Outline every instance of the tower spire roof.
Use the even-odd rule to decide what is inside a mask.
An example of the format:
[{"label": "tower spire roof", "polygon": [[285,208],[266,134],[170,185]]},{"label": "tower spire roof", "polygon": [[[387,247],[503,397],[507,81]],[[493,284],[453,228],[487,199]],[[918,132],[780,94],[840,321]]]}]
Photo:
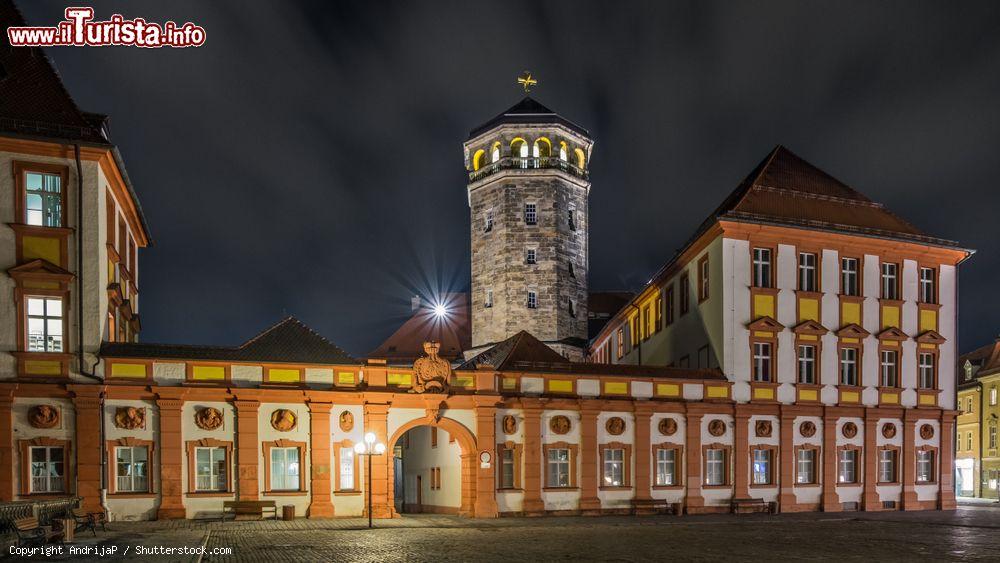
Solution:
[{"label": "tower spire roof", "polygon": [[580,134],[589,138],[589,133],[586,129],[556,113],[530,96],[526,96],[504,112],[470,131],[469,139],[473,138],[490,129],[503,124],[560,124]]}]

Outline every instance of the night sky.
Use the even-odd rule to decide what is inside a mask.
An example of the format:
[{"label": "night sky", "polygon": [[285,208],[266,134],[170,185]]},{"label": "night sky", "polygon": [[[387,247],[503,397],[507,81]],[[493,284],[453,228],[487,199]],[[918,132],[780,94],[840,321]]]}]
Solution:
[{"label": "night sky", "polygon": [[[517,102],[522,95],[514,78],[527,68],[541,81],[532,96],[590,131],[596,140],[592,168],[590,290],[639,288],[746,174],[779,142],[931,234],[959,241],[978,253],[961,268],[961,351],[986,343],[1000,332],[1000,251],[996,218],[1000,209],[1000,2],[517,2],[462,2],[87,2],[102,20],[116,12],[153,21],[191,21],[206,28],[206,46],[191,49],[59,48],[47,50],[81,109],[111,114],[112,139],[121,149],[156,242],[140,254],[141,338],[147,342],[236,344],[290,313],[359,357],[370,351],[409,315],[409,296],[469,288],[469,223],[461,145],[470,130]],[[68,2],[21,0],[18,4],[31,25],[54,25]]]}]

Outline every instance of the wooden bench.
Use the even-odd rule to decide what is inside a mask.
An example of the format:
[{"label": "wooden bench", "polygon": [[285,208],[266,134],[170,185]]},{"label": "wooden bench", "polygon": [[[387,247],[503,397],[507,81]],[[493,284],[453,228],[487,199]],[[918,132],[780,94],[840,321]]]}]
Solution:
[{"label": "wooden bench", "polygon": [[24,518],[16,519],[13,522],[18,541],[18,547],[23,547],[35,545],[43,545],[57,539],[61,540],[64,536],[62,532],[54,531],[49,527],[44,527],[39,524],[38,518],[34,517],[28,517]]},{"label": "wooden bench", "polygon": [[663,514],[679,514],[680,503],[672,503],[664,499],[634,499],[632,502],[633,510],[633,514],[650,511],[651,512]]},{"label": "wooden bench", "polygon": [[263,519],[265,511],[270,511],[272,515],[272,519],[277,519],[277,507],[275,501],[244,500],[242,501],[224,501],[221,521],[225,520],[227,516],[232,515],[234,520],[240,516],[257,516]]},{"label": "wooden bench", "polygon": [[772,502],[767,502],[762,498],[733,498],[730,505],[733,513],[738,514],[746,512],[764,512],[770,514],[775,514],[776,503]]}]

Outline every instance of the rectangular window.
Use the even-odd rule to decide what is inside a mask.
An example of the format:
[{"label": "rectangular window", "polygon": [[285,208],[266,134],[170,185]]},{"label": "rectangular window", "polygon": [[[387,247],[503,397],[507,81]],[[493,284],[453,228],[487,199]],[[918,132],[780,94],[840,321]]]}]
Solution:
[{"label": "rectangular window", "polygon": [[970,452],[973,448],[972,445],[972,441],[973,435],[970,431],[968,434],[967,432],[967,446],[966,450]]},{"label": "rectangular window", "polygon": [[568,312],[571,318],[576,318],[577,315],[576,310],[576,302],[573,300],[568,300]]},{"label": "rectangular window", "polygon": [[484,217],[484,223],[483,232],[488,233],[493,230],[494,220],[494,212],[492,208],[488,208],[485,212]]},{"label": "rectangular window", "polygon": [[493,305],[493,289],[487,287],[484,300],[484,308],[491,308]]},{"label": "rectangular window", "polygon": [[537,291],[528,291],[527,294],[527,304],[526,302],[528,308],[533,309],[537,308]]},{"label": "rectangular window", "polygon": [[64,449],[60,447],[30,447],[31,469],[30,493],[57,493],[65,491],[64,474]]},{"label": "rectangular window", "polygon": [[880,365],[880,385],[884,387],[897,387],[898,381],[897,375],[898,373],[897,365],[898,357],[898,352],[893,350],[883,350],[880,354],[881,358]]},{"label": "rectangular window", "polygon": [[115,447],[116,467],[116,492],[127,493],[148,492],[148,447],[143,446],[139,447]]},{"label": "rectangular window", "polygon": [[725,474],[725,467],[726,463],[725,456],[725,451],[721,449],[708,449],[705,453],[705,485],[726,485]]},{"label": "rectangular window", "polygon": [[501,452],[501,488],[509,489],[515,487],[515,450],[508,448],[504,448]]},{"label": "rectangular window", "polygon": [[548,473],[547,487],[570,487],[570,454],[568,449],[562,448],[554,448],[548,450],[548,457],[547,461]]},{"label": "rectangular window", "polygon": [[993,385],[990,390],[990,397],[989,401],[991,406],[997,404],[997,386]]},{"label": "rectangular window", "polygon": [[524,220],[527,225],[537,225],[537,207],[535,203],[526,203],[524,209]]},{"label": "rectangular window", "polygon": [[892,483],[896,481],[896,450],[880,450],[879,453],[878,483]]},{"label": "rectangular window", "polygon": [[652,308],[650,304],[648,304],[643,307],[642,312],[642,340],[648,339],[652,335],[652,331],[650,326],[652,319]]},{"label": "rectangular window", "polygon": [[817,255],[813,253],[799,253],[798,275],[799,286],[799,290],[813,292],[817,291]]},{"label": "rectangular window", "polygon": [[755,342],[753,345],[753,381],[770,382],[772,373],[771,369],[772,365],[771,344],[764,342]]},{"label": "rectangular window", "polygon": [[858,350],[854,348],[842,348],[840,355],[840,385],[858,386],[857,357]]},{"label": "rectangular window", "polygon": [[[918,386],[922,389],[933,389],[936,387],[935,376],[935,358],[933,353],[919,353],[918,366]],[[971,408],[971,399],[970,406]]]},{"label": "rectangular window", "polygon": [[570,261],[567,263],[568,273],[571,279],[576,279],[575,272],[574,262]]},{"label": "rectangular window", "polygon": [[796,484],[812,484],[816,482],[815,461],[815,456],[816,450],[810,449],[799,449],[796,458]]},{"label": "rectangular window", "polygon": [[655,317],[654,330],[658,332],[658,331],[662,329],[663,323],[663,296],[661,291],[657,296],[655,302]]},{"label": "rectangular window", "polygon": [[619,327],[616,332],[617,356],[618,360],[622,358],[624,354],[624,343],[625,339],[624,335],[624,331],[622,327]]},{"label": "rectangular window", "polygon": [[677,484],[676,473],[676,450],[672,449],[658,449],[656,456],[656,479],[655,484],[658,486],[672,486]]},{"label": "rectangular window", "polygon": [[753,287],[769,288],[772,287],[771,270],[771,250],[766,248],[753,248]]},{"label": "rectangular window", "polygon": [[680,278],[680,314],[683,315],[689,311],[690,299],[690,286],[688,274],[685,272]]},{"label": "rectangular window", "polygon": [[227,470],[226,449],[221,447],[196,447],[195,452],[195,491],[227,491]]},{"label": "rectangular window", "polygon": [[989,437],[988,439],[989,449],[995,449],[997,444],[997,429],[996,425],[991,425],[989,429]]},{"label": "rectangular window", "polygon": [[859,261],[855,258],[841,258],[841,294],[849,296],[857,296],[860,294],[859,279]]},{"label": "rectangular window", "polygon": [[816,384],[816,346],[812,345],[798,345],[798,382],[806,384]]},{"label": "rectangular window", "polygon": [[855,483],[857,479],[857,450],[840,450],[838,458],[838,483]]},{"label": "rectangular window", "polygon": [[668,326],[674,322],[674,286],[671,284],[666,290],[665,313],[666,311],[666,324]]},{"label": "rectangular window", "polygon": [[532,248],[527,248],[525,258],[525,263],[530,265],[537,264],[536,249]]},{"label": "rectangular window", "polygon": [[25,172],[25,224],[49,227],[62,227],[62,210],[61,175],[36,172]]},{"label": "rectangular window", "polygon": [[299,449],[294,447],[286,447],[284,448],[272,448],[270,456],[271,469],[270,476],[270,489],[274,491],[289,490],[299,490],[300,486],[300,472]]},{"label": "rectangular window", "polygon": [[604,449],[603,472],[603,481],[602,486],[616,487],[625,485],[624,476],[624,457],[625,451],[622,449],[609,449]]},{"label": "rectangular window", "polygon": [[894,300],[898,299],[898,291],[897,264],[885,262],[881,266],[881,299]]},{"label": "rectangular window", "polygon": [[31,352],[62,352],[64,348],[63,343],[63,302],[61,298],[55,297],[27,297],[27,350]]},{"label": "rectangular window", "polygon": [[576,231],[576,223],[575,210],[571,208],[568,211],[568,226],[571,231]]},{"label": "rectangular window", "polygon": [[935,480],[934,469],[934,452],[929,450],[921,450],[916,452],[916,482],[932,482]]},{"label": "rectangular window", "polygon": [[920,301],[924,303],[936,303],[936,291],[935,284],[936,278],[935,273],[935,269],[920,267],[919,284]]},{"label": "rectangular window", "polygon": [[339,453],[339,490],[354,490],[358,487],[356,485],[355,466],[355,452],[353,447],[341,447]]},{"label": "rectangular window", "polygon": [[708,256],[706,256],[699,261],[699,302],[707,300],[710,295],[710,274]]},{"label": "rectangular window", "polygon": [[752,453],[753,459],[752,476],[753,480],[752,483],[756,485],[767,485],[771,484],[771,451],[762,449],[754,449]]}]

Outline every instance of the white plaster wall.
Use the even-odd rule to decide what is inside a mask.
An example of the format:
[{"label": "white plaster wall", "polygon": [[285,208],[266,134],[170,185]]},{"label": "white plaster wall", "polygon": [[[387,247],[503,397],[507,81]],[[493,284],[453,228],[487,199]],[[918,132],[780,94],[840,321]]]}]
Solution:
[{"label": "white plaster wall", "polygon": [[[916,421],[915,432],[915,447],[927,446],[931,446],[939,448],[935,460],[936,466],[934,470],[935,482],[930,484],[914,486],[919,501],[930,501],[938,499],[940,477],[943,471],[953,472],[955,469],[948,467],[942,467],[941,461],[940,440],[940,436],[941,428],[938,420],[932,419],[920,419]],[[925,439],[920,436],[920,428],[925,424],[930,424],[934,429],[934,435],[929,439]]]},{"label": "white plaster wall", "polygon": [[[747,482],[751,484],[750,489],[754,498],[763,498],[767,501],[778,501],[780,474],[780,422],[777,416],[763,415],[755,415],[750,418],[747,429],[748,443],[751,449],[756,445],[771,445],[778,447],[771,461],[772,466],[771,470],[773,482],[773,486],[767,487],[752,487],[753,477],[752,459],[749,453],[736,455],[748,455],[747,469],[748,467]],[[756,422],[762,420],[771,422],[772,432],[770,437],[758,437],[755,430]]]},{"label": "white plaster wall", "polygon": [[[813,485],[794,485],[794,493],[796,497],[796,502],[802,504],[816,504],[821,502],[822,492],[822,484],[827,477],[823,472],[823,451],[822,446],[823,432],[823,417],[811,416],[801,416],[794,419],[793,446],[814,445],[820,448],[814,461],[817,483]],[[810,421],[817,427],[814,435],[807,438],[800,433],[801,423]],[[793,464],[793,475],[797,474],[797,467]],[[796,455],[793,450],[792,455]]]},{"label": "white plaster wall", "polygon": [[637,381],[633,381],[631,384],[631,395],[636,398],[650,398],[653,394],[653,382]]},{"label": "white plaster wall", "polygon": [[[72,445],[67,462],[72,469],[72,475],[77,475],[76,464],[77,446],[75,432],[75,411],[71,400],[67,399],[15,397],[12,409],[13,427],[13,440],[14,454],[12,458],[15,494],[20,498],[22,488],[20,467],[25,463],[30,464],[30,460],[21,460],[20,446],[19,441],[43,437],[61,440],[70,440]],[[28,421],[28,413],[32,406],[43,404],[54,406],[60,410],[60,422],[57,427],[49,429],[40,429],[32,427]],[[73,488],[71,482],[68,487]]]},{"label": "white plaster wall", "polygon": [[600,384],[599,380],[579,379],[577,382],[577,393],[582,396],[600,396]]},{"label": "white plaster wall", "polygon": [[[461,449],[457,441],[449,442],[449,435],[444,429],[438,428],[437,447],[431,447],[432,428],[428,426],[420,426],[411,429],[405,434],[409,436],[409,448],[403,448],[404,492],[405,502],[410,505],[416,504],[418,499],[417,484],[417,476],[421,476],[422,502],[424,507],[439,507],[457,510],[461,505]],[[441,489],[431,489],[431,470],[434,466],[440,468],[441,476]]]},{"label": "white plaster wall", "polygon": [[[652,415],[650,422],[650,438],[651,444],[669,443],[682,446],[679,459],[675,460],[676,465],[677,479],[681,486],[675,489],[652,489],[651,496],[655,499],[664,499],[670,502],[682,502],[685,496],[687,475],[687,451],[685,447],[686,427],[686,420],[683,414],[665,413]],[[677,426],[676,432],[670,436],[665,436],[659,432],[659,424],[661,420],[669,417],[674,420]],[[655,458],[651,458],[650,478],[651,484],[655,484]]]},{"label": "white plaster wall", "polygon": [[[330,417],[330,427],[331,440],[333,444],[338,444],[346,440],[350,440],[352,445],[363,441],[364,429],[364,409],[362,405],[334,405],[331,410]],[[334,447],[341,447],[334,445],[331,449],[331,473],[334,510],[335,516],[362,516],[365,505],[365,496],[361,494],[336,494],[339,477],[339,466],[337,466]],[[352,413],[354,420],[353,428],[349,431],[345,432],[341,430],[339,422],[340,414],[345,411]],[[355,476],[358,490],[365,490],[366,469],[363,458],[358,465],[360,474]],[[388,455],[392,455],[391,450]]]},{"label": "white plaster wall", "polygon": [[[750,368],[749,332],[745,327],[750,321],[751,298],[750,291],[751,277],[749,241],[744,240],[724,239],[724,284],[725,348],[722,353],[724,372],[730,380],[749,380]],[[740,401],[749,401],[749,388],[745,388],[736,399]]]},{"label": "white plaster wall", "polygon": [[521,377],[521,392],[528,394],[540,394],[544,392],[544,379],[535,377]]},{"label": "white plaster wall", "polygon": [[[886,445],[893,445],[903,448],[903,430],[902,421],[898,419],[882,419],[879,423],[876,429],[876,448]],[[899,449],[897,457],[897,467],[896,467],[898,483],[889,485],[876,485],[876,490],[878,494],[880,501],[900,501],[902,492],[903,462],[902,449]],[[896,434],[891,438],[884,437],[882,433],[882,429],[885,424],[893,424],[896,429]],[[875,459],[877,465],[879,462],[877,453]],[[876,467],[876,477],[878,474],[878,464]]]},{"label": "white plaster wall", "polygon": [[777,316],[776,320],[787,327],[792,327],[796,325],[796,313],[795,292],[797,285],[797,254],[796,249],[793,245],[778,244],[775,271],[776,277],[774,286],[778,289]]},{"label": "white plaster wall", "polygon": [[[155,444],[148,463],[150,490],[155,493],[160,493],[160,481],[159,414],[158,409],[152,401],[106,399],[103,413],[105,428],[105,440],[114,440],[129,437],[144,440],[152,440]],[[107,505],[112,520],[154,520],[159,504],[159,498],[128,498],[108,496]],[[130,430],[116,427],[114,421],[117,409],[123,407],[132,407],[144,409],[146,418],[145,428]],[[113,456],[107,462],[111,469],[108,479],[115,479],[114,460]],[[110,492],[111,483],[107,483]]]},{"label": "white plaster wall", "polygon": [[[862,448],[858,456],[856,471],[858,483],[849,485],[837,484],[836,489],[842,503],[851,502],[861,502],[863,494],[864,464],[864,436],[865,428],[863,419],[859,417],[843,417],[838,420],[836,432],[837,440],[837,447],[848,444],[857,446]],[[844,437],[842,429],[847,422],[852,422],[856,425],[858,430],[856,436],[850,439]],[[831,477],[836,481],[838,477],[836,473]]]},{"label": "white plaster wall", "polygon": [[684,384],[682,390],[682,395],[685,400],[701,400],[704,395],[704,386],[700,384]]},{"label": "white plaster wall", "polygon": [[957,271],[955,267],[947,265],[940,265],[939,280],[939,299],[941,306],[939,313],[939,333],[947,340],[939,348],[938,368],[939,372],[939,387],[942,391],[939,396],[939,405],[946,409],[955,409],[955,376],[957,329]]},{"label": "white plaster wall", "polygon": [[821,268],[820,275],[821,283],[820,287],[823,292],[821,303],[821,324],[830,329],[836,330],[840,328],[839,322],[839,301],[838,294],[840,290],[840,265],[839,254],[836,250],[824,249],[821,254]]},{"label": "white plaster wall", "polygon": [[249,365],[237,365],[233,364],[231,368],[231,382],[233,386],[240,387],[257,387],[262,383],[263,377],[263,369],[261,366]]},{"label": "white plaster wall", "polygon": [[[262,445],[257,446],[260,457],[258,466],[260,500],[274,500],[279,507],[287,505],[294,505],[297,518],[305,516],[310,502],[310,492],[311,450],[309,446],[310,438],[309,434],[310,422],[308,407],[301,403],[261,403],[259,410],[258,423],[258,438],[259,442],[273,441],[282,439],[305,442],[306,444],[304,459],[300,460],[300,470],[305,476],[305,491],[300,494],[290,495],[267,495],[262,493],[270,488],[270,483],[265,483],[265,473],[264,464],[270,464],[270,459],[264,459]],[[271,424],[272,413],[278,409],[288,409],[295,413],[297,420],[296,427],[289,432],[280,432],[274,429]]]},{"label": "white plaster wall", "polygon": [[181,384],[186,378],[186,368],[184,362],[153,362],[153,378],[158,384],[166,385]]},{"label": "white plaster wall", "polygon": [[[224,441],[234,442],[227,469],[230,489],[235,493],[224,497],[201,497],[185,495],[183,501],[187,518],[197,518],[221,514],[223,501],[235,499],[237,445],[235,436],[235,411],[230,403],[223,401],[186,401],[182,408],[181,422],[183,435],[182,440],[183,449],[182,483],[186,494],[195,492],[188,489],[189,478],[188,471],[189,460],[185,442],[208,438]],[[195,422],[195,413],[207,407],[215,408],[222,413],[223,423],[220,428],[213,430],[200,429]]]},{"label": "white plaster wall", "polygon": [[[578,411],[560,410],[545,410],[541,417],[541,444],[546,444],[560,442],[566,442],[572,444],[580,444],[580,417]],[[543,451],[540,455],[541,459],[541,485],[543,489],[541,495],[546,510],[576,510],[579,506],[580,494],[579,490],[565,491],[545,491],[547,464]],[[571,421],[571,427],[568,433],[560,436],[550,430],[550,420],[556,415],[564,415]],[[581,462],[580,458],[582,453],[578,449],[577,460],[573,469],[576,473],[575,483],[579,484]]]},{"label": "white plaster wall", "polygon": [[307,385],[315,387],[320,386],[328,386],[334,384],[334,374],[333,369],[327,368],[305,368],[304,373],[305,382]]},{"label": "white plaster wall", "polygon": [[[602,508],[617,509],[630,508],[635,489],[635,450],[634,443],[635,423],[634,416],[628,412],[619,412],[609,411],[598,414],[597,427],[597,434],[598,446],[609,443],[615,442],[633,445],[632,457],[629,461],[629,474],[628,481],[633,487],[629,490],[614,491],[598,489],[598,497],[601,501]],[[608,433],[606,429],[607,421],[613,417],[621,417],[626,423],[625,431],[620,436],[614,436]],[[598,450],[598,469],[597,474],[599,488],[603,481],[603,461]]]}]

